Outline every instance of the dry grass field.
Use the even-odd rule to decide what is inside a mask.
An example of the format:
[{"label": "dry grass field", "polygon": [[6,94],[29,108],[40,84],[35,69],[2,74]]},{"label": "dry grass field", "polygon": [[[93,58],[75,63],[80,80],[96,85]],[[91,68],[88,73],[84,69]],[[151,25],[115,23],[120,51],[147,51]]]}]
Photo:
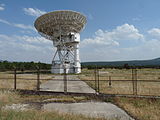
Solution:
[{"label": "dry grass field", "polygon": [[[88,118],[84,116],[80,115],[76,115],[66,114],[59,113],[55,111],[56,112],[47,112],[40,110],[15,111],[13,110],[2,110],[3,106],[12,104],[17,103],[36,102],[40,102],[46,99],[59,98],[62,100],[57,102],[66,102],[66,101],[70,102],[82,101],[86,99],[88,100],[89,98],[82,97],[66,96],[53,96],[33,95],[19,95],[19,93],[17,92],[5,91],[0,90],[0,120],[76,120],[106,120],[102,118]],[[111,102],[126,110],[127,112],[135,118],[139,120],[159,120],[160,116],[160,101],[159,99],[155,99],[135,98],[130,98],[116,97],[114,98],[106,98],[105,102]]]},{"label": "dry grass field", "polygon": [[26,103],[27,101],[32,102],[39,102],[46,99],[51,98],[61,98],[61,101],[57,101],[60,102],[69,101],[69,102],[77,100],[82,100],[86,98],[75,98],[72,96],[47,96],[35,95],[29,96],[21,95],[20,96],[18,92],[5,91],[0,90],[0,120],[105,120],[102,118],[90,118],[80,115],[66,114],[60,113],[56,111],[51,112],[47,112],[42,110],[31,109],[22,111],[16,110],[5,110],[2,108],[6,105],[9,105],[18,103],[18,104],[22,103]]},{"label": "dry grass field", "polygon": [[[17,80],[17,89],[23,89],[32,90],[36,90],[37,82],[37,74],[35,73],[31,74],[27,74],[25,73],[23,74],[17,74],[16,76],[17,78],[16,82]],[[9,72],[0,72],[0,88],[6,88],[11,89],[9,88],[14,88],[14,76],[13,72],[7,71]],[[46,74],[40,74],[40,80],[41,78],[40,82],[42,83],[48,80],[53,78],[55,76]]]},{"label": "dry grass field", "polygon": [[119,98],[114,98],[112,102],[116,104],[125,110],[131,115],[135,117],[136,119],[141,120],[159,120],[160,118],[160,99],[153,99],[137,98],[127,98],[117,97]]},{"label": "dry grass field", "polygon": [[[110,94],[133,94],[133,87],[132,74],[132,70],[130,69],[99,69],[99,84],[100,92]],[[137,94],[140,95],[151,95],[160,96],[160,69],[137,69]],[[82,72],[83,73],[79,76],[81,80],[83,80],[87,82],[91,87],[95,89],[95,71],[93,70],[83,69]],[[109,85],[109,79],[111,79],[111,85]]]},{"label": "dry grass field", "polygon": [[[105,101],[110,102],[111,102],[117,105],[125,110],[131,115],[135,118],[139,120],[159,120],[160,118],[160,99],[155,99],[135,98],[129,98],[118,97],[114,98],[109,98]],[[126,81],[128,80],[132,80],[132,70],[122,69],[100,69],[99,72],[100,88],[100,92],[104,93],[117,94],[133,94],[133,82],[131,81]],[[138,95],[153,95],[160,96],[160,69],[138,69],[137,72],[137,80],[146,80],[144,81],[138,81],[137,84],[137,91]],[[92,87],[95,88],[95,75],[94,70],[83,69],[82,73],[79,77]],[[108,81],[110,76],[112,84],[110,87]],[[103,81],[100,80],[105,80]]]},{"label": "dry grass field", "polygon": [[[130,69],[99,69],[99,89],[101,93],[114,94],[133,94],[133,87],[132,74],[132,70]],[[140,95],[151,95],[160,96],[160,69],[137,69],[137,94]],[[37,74],[35,73],[26,73],[24,74],[17,74],[17,89],[25,89],[34,90],[36,89],[37,81]],[[14,76],[13,72],[7,71],[9,72],[0,72],[0,88],[14,88]],[[88,84],[93,88],[95,89],[96,84],[95,81],[95,70],[82,69],[82,74],[79,75],[79,78],[84,81]],[[51,74],[40,74],[40,82],[42,83],[47,81],[48,80],[53,78],[55,76]],[[111,80],[111,85],[109,85],[109,80]]]},{"label": "dry grass field", "polygon": [[[160,99],[128,98],[117,97],[115,98],[109,98],[105,101],[110,102],[116,104],[127,111],[130,114],[136,118],[140,120],[159,120],[160,116]],[[132,71],[130,70],[122,69],[124,70],[114,69],[101,69],[99,70],[100,88],[100,92],[114,94],[132,94],[133,92],[133,86],[132,81],[126,81],[128,80],[132,80]],[[40,119],[38,120],[49,120],[54,118],[56,120],[62,119],[63,120],[75,120],[73,119],[82,120],[93,120],[91,119],[93,118],[87,118],[83,116],[79,116],[66,114],[60,114],[56,112],[48,112],[33,110],[23,112],[9,111],[3,111],[0,109],[0,120],[5,120],[5,119],[9,120],[13,119],[14,120],[18,120],[22,119],[27,120],[29,119],[34,120]],[[138,92],[139,95],[160,95],[160,70],[158,69],[142,69],[137,71],[137,80],[146,80],[146,82],[140,81],[137,82]],[[50,96],[24,96],[17,94],[19,93],[4,91],[0,91],[0,108],[3,106],[7,104],[20,103],[22,103],[26,101],[35,101],[39,102],[40,101],[52,97]],[[17,74],[17,89],[36,89],[36,87],[37,81],[36,83],[37,75],[35,74]],[[9,72],[0,72],[0,88],[13,88],[14,86],[14,75]],[[82,72],[83,73],[78,76],[93,88],[95,87],[95,79],[94,70],[91,70],[83,69]],[[47,79],[40,82],[44,82],[48,79],[52,79],[55,75],[48,74],[41,74],[40,77],[42,79]],[[63,98],[61,102],[66,101],[75,102],[77,98],[76,99],[72,97],[65,97],[59,96]],[[109,86],[109,82],[108,81],[110,76],[112,81],[112,86]],[[78,98],[78,100],[84,99],[86,98]],[[94,120],[103,120],[101,119],[93,119]],[[154,80],[159,81],[157,82],[153,82]],[[19,79],[21,78],[25,78],[25,80],[23,79]],[[31,80],[31,79],[35,79],[36,80]],[[100,81],[103,80],[105,81]]]}]

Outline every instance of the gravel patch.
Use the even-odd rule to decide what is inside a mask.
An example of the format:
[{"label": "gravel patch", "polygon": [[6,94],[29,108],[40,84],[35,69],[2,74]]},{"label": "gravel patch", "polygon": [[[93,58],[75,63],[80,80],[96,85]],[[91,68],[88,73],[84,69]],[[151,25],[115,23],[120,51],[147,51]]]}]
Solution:
[{"label": "gravel patch", "polygon": [[30,106],[29,104],[14,104],[10,105],[7,105],[2,108],[4,110],[9,110],[22,111],[27,110],[31,107]]}]

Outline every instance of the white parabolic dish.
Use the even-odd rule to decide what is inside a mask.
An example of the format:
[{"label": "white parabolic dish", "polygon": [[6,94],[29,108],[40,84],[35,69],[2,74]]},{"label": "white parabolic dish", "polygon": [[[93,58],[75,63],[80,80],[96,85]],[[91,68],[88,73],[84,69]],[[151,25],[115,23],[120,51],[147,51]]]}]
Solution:
[{"label": "white parabolic dish", "polygon": [[86,17],[81,14],[81,13],[73,11],[67,10],[64,10],[60,11],[55,11],[47,13],[41,16],[36,20],[34,25],[37,30],[42,36],[48,38],[46,39],[55,40],[53,39],[61,35],[66,35],[73,32],[74,33],[78,33],[83,29],[85,24],[86,24]]},{"label": "white parabolic dish", "polygon": [[57,49],[55,53],[52,61],[52,65],[51,72],[54,73],[64,73],[65,70],[67,74],[68,73],[79,73],[81,72],[81,68],[79,56],[79,52],[80,32],[84,27],[84,26],[86,23],[86,17],[81,14],[81,13],[73,11],[67,10],[64,10],[60,11],[55,11],[47,13],[37,18],[34,25],[38,32],[44,37],[48,39],[53,41],[54,48],[55,47],[57,47]]}]

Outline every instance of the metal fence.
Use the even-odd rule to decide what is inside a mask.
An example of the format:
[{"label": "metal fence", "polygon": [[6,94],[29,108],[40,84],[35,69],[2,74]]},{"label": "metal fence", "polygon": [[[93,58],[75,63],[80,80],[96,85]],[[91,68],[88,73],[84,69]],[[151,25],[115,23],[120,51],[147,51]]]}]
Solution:
[{"label": "metal fence", "polygon": [[5,72],[0,72],[0,88],[16,89],[20,89],[33,90],[41,91],[41,85],[46,82],[51,80],[58,81],[62,81],[63,83],[63,91],[58,91],[61,92],[68,92],[69,87],[68,83],[71,81],[77,82],[78,84],[78,81],[83,81],[89,85],[90,87],[94,89],[96,93],[115,94],[136,95],[160,96],[160,69],[96,69],[98,68],[92,69],[83,69],[81,74],[77,74],[76,76],[78,80],[68,78],[74,74],[67,74],[65,68],[63,74],[59,75],[62,78],[53,78],[59,74],[52,74],[51,75],[50,70],[40,70],[37,66],[37,70],[32,70],[20,71],[15,68],[14,70]]},{"label": "metal fence", "polygon": [[156,96],[160,96],[160,69],[96,69],[92,70],[83,70],[83,71],[82,75],[85,76],[80,78],[92,87],[92,88],[96,90],[96,92],[108,94],[116,94],[135,95],[143,95]]}]

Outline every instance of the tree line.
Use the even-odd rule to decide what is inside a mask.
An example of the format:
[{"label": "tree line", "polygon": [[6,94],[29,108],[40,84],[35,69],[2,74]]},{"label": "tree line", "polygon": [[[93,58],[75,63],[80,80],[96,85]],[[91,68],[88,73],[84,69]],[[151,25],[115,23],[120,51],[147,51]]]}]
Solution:
[{"label": "tree line", "polygon": [[[4,60],[6,61],[0,61],[0,71],[13,70],[16,68],[18,70],[24,71],[25,70],[36,70],[37,68],[37,67],[44,70],[50,70],[51,68],[51,64],[44,63],[38,62],[32,62],[34,61],[28,62],[11,62]],[[123,69],[129,69],[136,68],[140,69],[145,68],[155,68],[159,69],[160,67],[160,66],[154,65],[149,65],[133,66],[133,65],[131,66],[127,64],[116,66],[118,65],[83,65],[82,63],[82,68],[92,69],[99,68],[97,69],[108,68]]]},{"label": "tree line", "polygon": [[0,71],[12,70],[16,68],[18,70],[36,70],[38,66],[40,69],[44,69],[49,70],[51,68],[51,64],[48,64],[39,62],[37,63],[32,61],[30,62],[11,62],[4,60],[6,61],[0,61]]},{"label": "tree line", "polygon": [[93,69],[98,68],[96,69],[108,68],[121,69],[131,69],[135,68],[140,69],[147,68],[151,68],[160,69],[160,66],[156,65],[130,65],[126,63],[127,64],[119,65],[82,65],[82,68]]}]

